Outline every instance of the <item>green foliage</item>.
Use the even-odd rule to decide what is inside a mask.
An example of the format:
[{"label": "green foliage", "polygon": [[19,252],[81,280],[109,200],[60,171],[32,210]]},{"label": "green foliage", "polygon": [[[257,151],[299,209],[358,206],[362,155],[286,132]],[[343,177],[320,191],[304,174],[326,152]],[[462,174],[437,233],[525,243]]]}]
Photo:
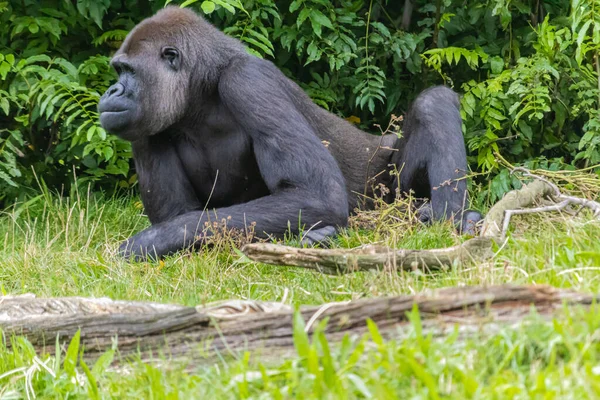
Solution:
[{"label": "green foliage", "polygon": [[[423,52],[426,65],[430,66],[445,80],[458,85],[463,93],[461,101],[465,137],[476,168],[486,172],[493,172],[496,180],[480,195],[494,201],[513,185],[499,184],[506,181],[504,174],[496,175],[499,166],[495,153],[499,152],[511,162],[534,166],[568,166],[586,167],[600,163],[599,107],[600,103],[599,79],[598,71],[594,65],[597,55],[600,26],[594,13],[600,3],[574,1],[570,9],[563,5],[542,4],[537,10],[523,3],[496,1],[492,8],[473,5],[464,10],[457,10],[456,16],[443,26],[449,31],[462,28],[467,20],[470,25],[480,25],[482,33],[468,41],[458,41],[461,47],[449,46]],[[462,61],[478,73],[469,73],[460,67]],[[499,25],[489,23],[500,17]]]},{"label": "green foliage", "polygon": [[102,20],[111,2],[78,1],[75,6],[69,2],[14,1],[0,3],[0,150],[0,201],[28,194],[26,189],[36,186],[35,180],[40,179],[54,188],[70,183],[74,173],[80,177],[82,182],[93,181],[114,187],[114,178],[120,176],[122,187],[131,184],[129,167],[130,147],[128,143],[106,133],[98,124],[97,103],[101,94],[116,77],[109,65],[108,48],[94,48],[90,43],[100,45],[124,37],[110,32],[101,35]]},{"label": "green foliage", "polygon": [[[536,165],[586,167],[600,163],[600,101],[598,55],[600,44],[600,0],[529,2],[512,0],[468,1],[444,0],[436,2],[414,1],[414,10],[405,28],[404,2],[387,0],[138,0],[110,1],[13,0],[0,2],[0,199],[10,200],[36,185],[34,171],[50,188],[71,184],[74,170],[83,182],[93,182],[96,188],[130,187],[136,180],[130,165],[130,144],[104,132],[99,125],[95,106],[100,95],[115,77],[107,61],[134,25],[168,3],[195,9],[228,34],[241,39],[251,54],[269,59],[302,86],[318,105],[371,129],[376,122],[384,127],[390,114],[404,112],[417,93],[430,85],[445,83],[460,92],[465,138],[469,149],[471,167],[503,181],[495,152],[501,153],[509,162]],[[497,182],[482,190],[480,199],[494,200],[512,186]]]}]

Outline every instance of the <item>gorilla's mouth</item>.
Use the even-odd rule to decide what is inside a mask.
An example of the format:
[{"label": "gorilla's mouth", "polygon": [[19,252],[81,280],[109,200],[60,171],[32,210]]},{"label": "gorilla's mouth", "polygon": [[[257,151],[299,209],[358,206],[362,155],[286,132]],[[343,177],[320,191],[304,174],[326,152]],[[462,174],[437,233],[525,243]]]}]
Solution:
[{"label": "gorilla's mouth", "polygon": [[131,121],[130,115],[130,110],[124,109],[119,110],[103,110],[100,114],[100,122],[103,127],[109,132],[114,133],[118,133],[127,127]]},{"label": "gorilla's mouth", "polygon": [[130,111],[125,109],[123,110],[110,110],[102,111],[100,114],[101,116],[106,115],[111,115],[120,114]]}]

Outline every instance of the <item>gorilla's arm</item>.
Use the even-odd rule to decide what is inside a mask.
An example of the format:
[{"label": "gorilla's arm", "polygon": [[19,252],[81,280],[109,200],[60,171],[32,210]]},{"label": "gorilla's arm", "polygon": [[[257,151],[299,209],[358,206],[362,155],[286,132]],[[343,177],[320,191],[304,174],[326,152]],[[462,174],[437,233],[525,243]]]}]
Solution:
[{"label": "gorilla's arm", "polygon": [[203,206],[198,199],[190,182],[187,177],[175,148],[168,142],[167,138],[160,135],[155,135],[132,142],[132,148],[141,196],[143,201],[145,212],[152,224],[159,223],[190,211],[201,209]]},{"label": "gorilla's arm", "polygon": [[[220,99],[251,139],[255,156],[262,177],[270,192],[267,196],[244,203],[218,209],[188,212],[154,225],[136,235],[121,246],[122,253],[127,257],[144,258],[148,255],[160,257],[203,241],[205,224],[225,220],[228,228],[245,229],[255,222],[254,232],[261,237],[265,233],[282,236],[288,229],[295,233],[303,226],[321,228],[328,226],[346,226],[348,215],[347,196],[343,177],[335,160],[315,134],[290,97],[287,79],[271,64],[264,61],[244,58],[233,62],[222,76],[219,88]],[[144,190],[162,190],[151,180],[145,180],[141,170],[140,181],[147,181],[150,186]]]}]

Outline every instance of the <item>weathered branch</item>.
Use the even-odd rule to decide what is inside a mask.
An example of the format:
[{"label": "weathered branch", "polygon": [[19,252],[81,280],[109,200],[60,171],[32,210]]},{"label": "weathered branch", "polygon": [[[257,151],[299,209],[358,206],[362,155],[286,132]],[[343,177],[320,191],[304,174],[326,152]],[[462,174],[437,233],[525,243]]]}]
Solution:
[{"label": "weathered branch", "polygon": [[462,261],[485,258],[491,255],[491,241],[486,238],[473,238],[459,245],[447,248],[427,250],[417,250],[393,249],[382,246],[366,246],[355,249],[329,249],[299,248],[263,243],[255,243],[244,246],[242,250],[250,259],[259,262],[276,265],[297,266],[316,270],[330,274],[343,274],[352,272],[383,268],[424,269],[434,270],[445,269],[457,261]]},{"label": "weathered branch", "polygon": [[[290,350],[293,345],[293,311],[289,305],[244,301],[223,302],[199,308],[150,303],[115,301],[104,299],[66,298],[45,299],[28,296],[0,297],[0,327],[5,335],[20,334],[26,335],[36,349],[41,350],[47,345],[54,346],[57,335],[62,343],[68,342],[79,329],[87,358],[94,358],[112,346],[116,337],[120,353],[124,355],[145,351],[167,350],[172,356],[198,359],[214,352],[236,354],[240,351],[265,349],[267,355],[273,355],[282,350]],[[301,307],[301,313],[305,321],[312,320],[309,331],[321,320],[329,318],[325,332],[329,340],[337,341],[347,334],[361,334],[366,332],[365,319],[371,318],[386,336],[402,334],[409,323],[406,314],[416,304],[419,308],[424,327],[437,336],[453,330],[455,323],[461,324],[461,332],[480,331],[486,327],[492,330],[504,325],[517,323],[530,313],[532,304],[541,318],[552,318],[563,303],[589,305],[596,297],[544,286],[504,286],[449,288],[425,294],[363,300],[344,303],[332,303],[321,306]]]},{"label": "weathered branch", "polygon": [[541,199],[545,197],[550,196],[554,193],[554,187],[543,181],[539,180],[535,180],[519,189],[509,192],[490,209],[485,218],[481,231],[481,236],[497,238],[500,239],[502,235],[502,227],[505,216],[505,212],[509,210],[521,209],[532,206]]},{"label": "weathered branch", "polygon": [[[515,190],[508,193],[497,203],[496,203],[488,213],[484,221],[481,236],[494,237],[501,241],[505,239],[512,215],[519,215],[564,210],[572,205],[576,205],[592,210],[594,218],[600,218],[600,203],[595,201],[563,194],[556,185],[542,177],[532,174],[527,170],[523,168],[514,168],[512,172],[522,172],[524,176],[534,178],[534,181],[524,186],[519,190]],[[551,201],[550,205],[535,207],[531,207],[545,198]]]}]

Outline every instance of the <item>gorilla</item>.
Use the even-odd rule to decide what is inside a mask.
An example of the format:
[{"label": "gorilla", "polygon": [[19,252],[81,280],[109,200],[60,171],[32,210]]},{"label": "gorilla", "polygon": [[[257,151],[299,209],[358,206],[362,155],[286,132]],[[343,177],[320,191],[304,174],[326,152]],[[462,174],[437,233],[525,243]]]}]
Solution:
[{"label": "gorilla", "polygon": [[241,42],[224,34],[194,12],[170,6],[142,22],[131,31],[110,62],[120,77],[99,100],[100,121],[105,130],[131,142],[143,205],[152,225],[123,243],[119,251],[124,257],[137,259],[158,258],[182,249],[201,246],[212,233],[206,227],[224,223],[227,229],[254,229],[255,237],[281,237],[286,233],[309,229],[304,241],[314,244],[334,235],[337,229],[346,226],[349,215],[357,206],[370,207],[373,202],[363,201],[376,195],[377,188],[386,187],[381,196],[392,202],[397,192],[414,192],[430,199],[428,215],[435,219],[451,218],[464,230],[471,230],[482,215],[463,209],[467,198],[464,176],[467,167],[458,96],[446,87],[429,88],[417,97],[405,119],[402,138],[395,135],[376,136],[361,131],[348,122],[314,104],[304,91],[270,62],[248,54]]}]

